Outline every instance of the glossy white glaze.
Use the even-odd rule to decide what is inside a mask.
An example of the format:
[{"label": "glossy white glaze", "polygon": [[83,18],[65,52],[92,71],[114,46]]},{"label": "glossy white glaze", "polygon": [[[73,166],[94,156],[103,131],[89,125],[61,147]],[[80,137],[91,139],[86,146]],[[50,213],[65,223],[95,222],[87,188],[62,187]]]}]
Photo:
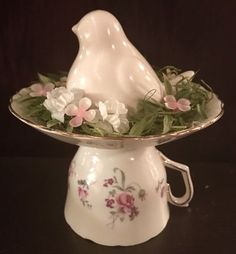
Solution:
[{"label": "glossy white glaze", "polygon": [[138,99],[143,99],[146,93],[155,88],[156,92],[153,98],[159,101],[163,95],[163,86],[152,68],[146,60],[131,43],[127,38],[118,20],[111,14],[105,11],[98,10],[90,13],[83,17],[72,29],[79,39],[80,48],[77,56],[69,72],[67,86],[70,89],[77,88],[84,89],[87,95],[94,101],[105,100],[113,97],[130,107],[135,107]]},{"label": "glossy white glaze", "polygon": [[[110,150],[84,147],[80,147],[73,160],[69,175],[69,186],[65,210],[65,217],[67,222],[75,232],[85,238],[101,244],[110,246],[117,245],[134,245],[146,241],[160,233],[167,223],[169,216],[169,212],[167,204],[167,193],[162,189],[166,187],[166,173],[158,151],[153,147],[130,149]],[[113,185],[122,186],[120,171],[114,172],[114,168],[118,168],[123,171],[125,178],[124,183],[125,187],[132,186],[136,190],[128,191],[123,191],[115,188],[116,192],[114,200],[123,193],[134,196],[134,205],[138,211],[137,215],[130,221],[128,203],[124,213],[118,213],[118,217],[113,224],[112,219],[111,211],[116,211],[120,208],[115,200],[114,209],[106,207],[106,202]],[[78,180],[85,180],[89,186],[84,188],[87,192],[85,200],[81,200],[78,190]],[[111,179],[115,176],[118,182],[104,188],[104,183],[105,179]],[[138,197],[138,193],[142,187],[146,194],[143,200]],[[119,219],[124,218],[123,222]],[[159,186],[158,191],[155,189]]]},{"label": "glossy white glaze", "polygon": [[179,206],[186,206],[192,197],[193,191],[189,171],[187,174],[186,194],[180,198],[176,198],[172,193],[170,197],[169,186],[166,180],[166,174],[164,165],[168,162],[168,167],[179,169],[180,164],[174,162],[169,160],[161,154],[152,146],[139,146],[137,147],[114,150],[85,147],[80,147],[71,164],[69,171],[69,185],[65,210],[65,217],[67,222],[76,233],[85,238],[100,244],[112,246],[117,245],[127,246],[144,242],[157,235],[163,230],[167,223],[169,216],[168,201]]}]

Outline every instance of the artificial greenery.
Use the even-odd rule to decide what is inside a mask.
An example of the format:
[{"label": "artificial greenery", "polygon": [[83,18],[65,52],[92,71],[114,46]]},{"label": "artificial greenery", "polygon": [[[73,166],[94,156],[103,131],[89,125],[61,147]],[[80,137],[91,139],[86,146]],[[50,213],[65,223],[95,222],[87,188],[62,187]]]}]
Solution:
[{"label": "artificial greenery", "polygon": [[[159,135],[181,130],[191,127],[196,121],[201,121],[206,119],[206,105],[211,99],[213,94],[209,86],[202,82],[197,82],[183,78],[174,86],[172,86],[167,76],[171,74],[179,75],[180,70],[172,66],[167,66],[156,71],[159,78],[164,84],[166,93],[168,95],[173,95],[177,100],[181,98],[188,99],[191,103],[191,109],[185,112],[168,109],[165,105],[164,101],[158,102],[152,98],[156,90],[152,90],[144,96],[144,98],[139,101],[135,112],[129,111],[128,118],[130,125],[130,129],[128,133],[121,135],[136,136]],[[120,134],[113,131],[112,127],[108,129],[104,127],[102,122],[94,123],[85,122],[80,126],[76,128],[70,127],[69,122],[71,117],[65,115],[65,120],[63,124],[57,120],[51,118],[51,113],[44,107],[43,102],[47,98],[43,96],[37,97],[32,97],[28,94],[18,97],[17,99],[24,109],[25,114],[35,122],[43,125],[49,128],[62,130],[63,131],[98,136],[119,136]],[[39,82],[44,84],[49,82],[53,83],[56,87],[61,86],[60,80],[66,73],[60,73],[59,75],[53,74],[43,75],[38,73]]]},{"label": "artificial greenery", "polygon": [[[166,108],[163,102],[157,102],[151,98],[145,99],[139,102],[138,107],[137,113],[130,117],[131,127],[129,135],[140,136],[164,134],[171,132],[188,128],[192,126],[194,122],[198,122],[203,120],[207,118],[206,111],[206,107],[207,103],[211,100],[212,96],[212,92],[206,84],[201,85],[190,80],[185,79],[177,83],[174,91],[164,73],[162,79],[166,89],[166,93],[170,95],[174,95],[176,99],[184,98],[188,99],[191,103],[191,109],[186,112],[178,111],[174,111]],[[206,90],[203,85],[207,86]]]}]

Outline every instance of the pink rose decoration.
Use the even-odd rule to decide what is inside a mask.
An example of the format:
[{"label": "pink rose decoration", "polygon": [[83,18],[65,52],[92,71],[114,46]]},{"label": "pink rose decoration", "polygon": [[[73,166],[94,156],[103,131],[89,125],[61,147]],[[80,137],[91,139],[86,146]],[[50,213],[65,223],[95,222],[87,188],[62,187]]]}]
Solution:
[{"label": "pink rose decoration", "polygon": [[119,206],[121,211],[125,213],[126,212],[130,212],[134,206],[134,197],[130,194],[126,192],[122,192],[124,193],[119,194],[117,198],[116,197],[116,201]]},{"label": "pink rose decoration", "polygon": [[33,97],[45,96],[46,98],[47,92],[48,92],[52,91],[54,88],[55,87],[54,84],[50,83],[44,84],[37,83],[32,85],[31,84],[30,88],[32,91],[31,93],[30,91],[30,96]]},{"label": "pink rose decoration", "polygon": [[69,121],[70,126],[75,127],[81,126],[84,120],[90,122],[95,118],[96,112],[95,110],[87,110],[91,107],[92,103],[90,99],[86,97],[84,97],[79,101],[78,106],[75,104],[70,104],[66,107],[65,112],[68,116],[75,116]]},{"label": "pink rose decoration", "polygon": [[185,112],[190,110],[191,108],[190,104],[192,103],[187,99],[183,98],[182,98],[177,101],[175,97],[172,95],[168,95],[164,97],[165,104],[166,108],[174,110],[179,110]]}]

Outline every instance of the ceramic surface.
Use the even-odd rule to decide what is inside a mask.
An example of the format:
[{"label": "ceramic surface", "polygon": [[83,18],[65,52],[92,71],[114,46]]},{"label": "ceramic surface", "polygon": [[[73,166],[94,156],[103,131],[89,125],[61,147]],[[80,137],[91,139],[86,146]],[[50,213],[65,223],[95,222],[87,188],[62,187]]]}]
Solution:
[{"label": "ceramic surface", "polygon": [[22,105],[18,103],[12,99],[9,108],[13,115],[15,115],[18,119],[43,133],[61,141],[72,144],[76,145],[80,145],[108,149],[116,149],[136,145],[144,145],[142,146],[151,145],[156,146],[176,140],[192,134],[209,126],[217,121],[223,114],[223,103],[214,95],[213,99],[208,103],[207,108],[207,114],[208,118],[201,122],[196,122],[191,128],[162,135],[156,135],[141,137],[122,136],[118,137],[99,137],[86,135],[82,135],[73,133],[69,133],[57,130],[53,130],[52,128],[48,128],[39,124],[33,119],[27,116],[22,109]]},{"label": "ceramic surface", "polygon": [[[69,170],[68,183],[69,185],[65,210],[65,217],[67,222],[75,232],[84,238],[92,240],[97,243],[110,246],[119,245],[125,246],[141,243],[146,241],[160,233],[166,225],[169,218],[168,200],[172,203],[179,206],[187,206],[193,195],[193,189],[190,175],[187,167],[169,160],[155,149],[155,147],[146,147],[140,146],[137,147],[114,150],[85,147],[80,147],[72,162]],[[184,196],[180,198],[176,198],[171,192],[166,179],[165,165],[178,170],[185,170],[186,192]]]},{"label": "ceramic surface", "polygon": [[[172,161],[156,150],[155,146],[178,139],[205,128],[218,120],[223,115],[223,104],[215,94],[207,106],[207,119],[201,122],[194,123],[192,127],[184,130],[166,134],[141,137],[124,136],[114,137],[100,137],[76,134],[56,130],[40,125],[37,120],[26,115],[22,105],[19,101],[12,99],[9,107],[11,112],[20,120],[43,133],[59,140],[80,146],[70,166],[68,178],[68,190],[65,211],[65,219],[75,232],[85,238],[101,244],[110,246],[119,245],[126,246],[144,242],[157,235],[164,229],[169,217],[168,201],[172,204],[178,206],[188,206],[193,194],[193,187],[188,166]],[[67,89],[80,88],[85,90],[87,95],[95,102],[113,97],[129,107],[135,107],[138,99],[142,98],[149,90],[156,89],[153,99],[160,100],[163,96],[163,86],[153,70],[146,60],[129,41],[126,37],[119,23],[113,15],[104,11],[94,11],[85,16],[73,29],[79,39],[80,49],[68,76]],[[182,175],[186,191],[182,197],[175,197],[166,179],[165,167],[179,171]]]},{"label": "ceramic surface", "polygon": [[[97,137],[68,133],[47,128],[38,124],[32,119],[26,116],[21,109],[21,104],[12,100],[9,108],[14,115],[25,123],[46,134],[59,140],[73,144],[80,145],[79,149],[72,162],[69,170],[68,191],[65,209],[65,217],[67,222],[76,233],[85,238],[101,244],[110,246],[119,245],[125,246],[138,244],[144,242],[160,233],[164,228],[169,218],[168,201],[173,204],[179,206],[187,206],[193,195],[193,187],[188,167],[182,164],[174,162],[170,160],[156,150],[154,146],[164,143],[189,135],[210,125],[217,121],[223,115],[223,103],[215,96],[208,105],[208,117],[205,121],[198,123],[191,128],[181,131],[158,136],[136,137]],[[165,166],[179,171],[182,174],[186,191],[182,197],[177,198],[172,193],[166,179]]]},{"label": "ceramic surface", "polygon": [[146,60],[132,44],[127,38],[118,20],[111,14],[105,11],[100,10],[91,12],[82,18],[72,29],[79,39],[80,48],[77,56],[69,72],[67,84],[67,89],[79,88],[84,90],[88,96],[93,102],[104,101],[113,97],[123,103],[127,106],[136,108],[137,100],[141,98],[151,90],[155,88],[156,92],[152,98],[158,101],[163,97],[163,86],[159,79],[152,68]]}]

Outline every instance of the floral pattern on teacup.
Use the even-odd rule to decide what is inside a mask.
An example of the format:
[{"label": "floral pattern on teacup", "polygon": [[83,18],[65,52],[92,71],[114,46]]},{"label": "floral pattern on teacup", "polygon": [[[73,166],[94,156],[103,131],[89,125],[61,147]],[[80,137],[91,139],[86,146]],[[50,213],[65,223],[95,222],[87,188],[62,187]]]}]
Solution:
[{"label": "floral pattern on teacup", "polygon": [[89,191],[89,186],[86,181],[87,180],[82,180],[82,179],[77,181],[78,185],[78,195],[80,199],[80,200],[83,205],[84,206],[88,208],[92,208],[92,206],[89,201],[88,199]]},{"label": "floral pattern on teacup", "polygon": [[[111,178],[105,179],[103,185],[104,187],[109,188],[108,196],[105,199],[105,203],[106,207],[110,209],[110,217],[111,221],[107,224],[113,228],[118,219],[121,223],[127,219],[131,221],[136,218],[139,214],[139,209],[136,201],[139,199],[144,202],[146,195],[146,191],[136,182],[126,185],[126,178],[125,174],[122,170],[118,168],[114,168],[113,170],[116,175]],[[120,176],[119,181],[116,176],[118,172]]]}]

